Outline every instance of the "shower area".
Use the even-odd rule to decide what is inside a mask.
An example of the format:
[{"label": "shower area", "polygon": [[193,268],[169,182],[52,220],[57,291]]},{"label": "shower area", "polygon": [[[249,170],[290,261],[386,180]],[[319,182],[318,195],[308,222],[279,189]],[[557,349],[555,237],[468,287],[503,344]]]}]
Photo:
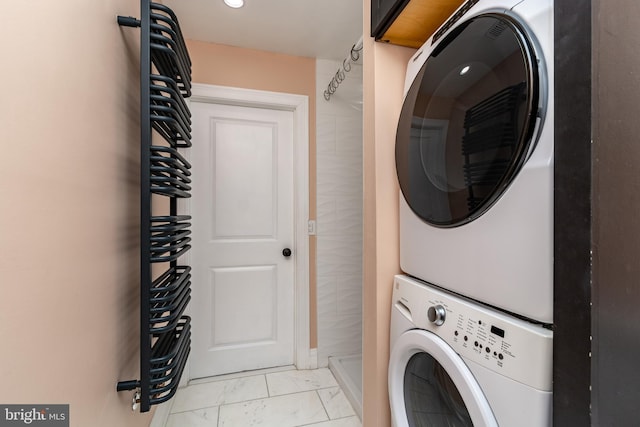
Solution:
[{"label": "shower area", "polygon": [[338,61],[317,59],[316,66],[317,103],[316,107],[317,249],[318,366],[330,368],[358,415],[362,417],[362,301],[363,281],[362,262],[363,224],[362,89],[361,40],[353,46],[344,61]]}]

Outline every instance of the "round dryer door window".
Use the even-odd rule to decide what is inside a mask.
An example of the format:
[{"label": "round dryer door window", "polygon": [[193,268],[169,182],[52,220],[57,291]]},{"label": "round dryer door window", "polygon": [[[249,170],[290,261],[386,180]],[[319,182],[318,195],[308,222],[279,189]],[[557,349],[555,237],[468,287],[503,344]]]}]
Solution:
[{"label": "round dryer door window", "polygon": [[531,150],[536,118],[540,110],[540,87],[537,62],[533,48],[520,24],[505,15],[483,14],[458,25],[433,48],[407,93],[398,125],[396,145],[396,167],[403,196],[415,214],[430,224],[441,227],[459,226],[477,218],[489,209],[505,191],[524,163]]}]

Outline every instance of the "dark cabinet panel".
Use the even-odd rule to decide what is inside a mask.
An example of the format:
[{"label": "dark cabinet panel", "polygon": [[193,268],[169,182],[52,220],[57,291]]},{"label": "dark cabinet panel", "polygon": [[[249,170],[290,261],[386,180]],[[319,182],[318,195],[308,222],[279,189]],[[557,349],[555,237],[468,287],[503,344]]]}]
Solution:
[{"label": "dark cabinet panel", "polygon": [[[371,35],[375,40],[407,47],[418,48],[463,4],[465,0],[371,0]],[[468,0],[462,9],[467,9],[475,4],[479,0]]]},{"label": "dark cabinet panel", "polygon": [[385,32],[409,1],[410,0],[371,0],[371,36],[378,40],[383,36]]}]

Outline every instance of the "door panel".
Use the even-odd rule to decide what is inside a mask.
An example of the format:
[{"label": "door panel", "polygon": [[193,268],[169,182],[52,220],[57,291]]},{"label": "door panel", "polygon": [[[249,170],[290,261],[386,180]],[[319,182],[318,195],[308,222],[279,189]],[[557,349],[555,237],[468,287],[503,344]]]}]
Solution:
[{"label": "door panel", "polygon": [[288,111],[204,103],[192,103],[194,128],[193,191],[192,203],[193,211],[194,302],[193,306],[194,330],[191,376],[196,378],[254,369],[292,364],[294,351],[294,256],[283,257],[282,249],[293,245],[293,113]]},{"label": "door panel", "polygon": [[215,203],[213,221],[214,239],[223,238],[245,239],[250,238],[275,238],[277,211],[277,183],[275,175],[277,163],[277,147],[274,143],[274,135],[277,130],[273,123],[240,122],[236,121],[216,120],[214,124],[215,128],[215,173],[213,185],[215,194],[212,199]]},{"label": "door panel", "polygon": [[219,268],[211,270],[210,294],[212,298],[211,305],[213,309],[210,328],[212,332],[209,348],[229,346],[244,346],[248,343],[253,344],[259,343],[272,344],[277,338],[277,319],[275,315],[278,304],[276,266],[252,266],[233,268]]}]

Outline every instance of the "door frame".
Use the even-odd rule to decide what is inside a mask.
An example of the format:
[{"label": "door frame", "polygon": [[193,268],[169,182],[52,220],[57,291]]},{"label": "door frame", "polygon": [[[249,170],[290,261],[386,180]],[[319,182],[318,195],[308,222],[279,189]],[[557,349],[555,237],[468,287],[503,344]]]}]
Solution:
[{"label": "door frame", "polygon": [[[189,99],[190,104],[194,102],[249,107],[266,108],[293,112],[293,136],[294,218],[294,247],[296,256],[294,258],[294,364],[299,369],[308,369],[317,365],[310,348],[309,271],[309,241],[308,232],[309,210],[309,103],[308,96],[302,95],[214,85],[193,83],[192,88],[192,95]],[[192,215],[189,199],[186,199],[182,211],[188,215]]]}]

